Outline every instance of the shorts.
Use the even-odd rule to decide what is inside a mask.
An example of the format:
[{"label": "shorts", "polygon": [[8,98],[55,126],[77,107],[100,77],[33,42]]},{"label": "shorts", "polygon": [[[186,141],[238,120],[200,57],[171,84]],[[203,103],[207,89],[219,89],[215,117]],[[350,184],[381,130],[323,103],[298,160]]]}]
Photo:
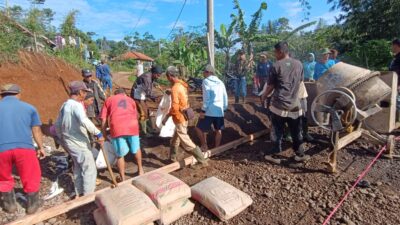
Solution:
[{"label": "shorts", "polygon": [[120,136],[122,137],[113,138],[111,141],[116,153],[119,158],[122,157],[123,157],[128,154],[128,152],[134,153],[135,155],[140,148],[140,145],[139,136]]},{"label": "shorts", "polygon": [[199,120],[197,124],[197,128],[198,128],[204,132],[207,132],[211,130],[211,125],[213,125],[213,128],[216,130],[222,130],[224,127],[224,117],[215,117],[205,116],[205,118]]}]

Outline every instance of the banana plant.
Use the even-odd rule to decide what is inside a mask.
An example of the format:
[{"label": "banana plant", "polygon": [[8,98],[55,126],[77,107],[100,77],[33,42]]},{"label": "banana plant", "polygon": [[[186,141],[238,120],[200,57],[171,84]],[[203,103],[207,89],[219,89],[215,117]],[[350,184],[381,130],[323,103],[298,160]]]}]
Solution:
[{"label": "banana plant", "polygon": [[215,47],[222,50],[224,52],[225,56],[225,72],[228,72],[230,69],[230,54],[231,50],[236,44],[240,42],[240,38],[235,38],[234,33],[234,29],[236,25],[236,21],[234,19],[226,30],[226,25],[222,24],[221,23],[220,30],[221,31],[215,31],[215,38],[216,42],[215,43]]},{"label": "banana plant", "polygon": [[266,2],[262,2],[258,10],[252,15],[252,19],[249,25],[246,24],[244,18],[244,12],[241,8],[238,0],[233,0],[234,5],[234,9],[237,9],[237,14],[231,14],[231,18],[235,24],[235,31],[237,32],[242,43],[242,49],[250,56],[249,63],[250,67],[254,65],[253,51],[252,47],[252,43],[254,39],[258,34],[259,28],[263,13],[263,11],[267,10],[268,6]]}]

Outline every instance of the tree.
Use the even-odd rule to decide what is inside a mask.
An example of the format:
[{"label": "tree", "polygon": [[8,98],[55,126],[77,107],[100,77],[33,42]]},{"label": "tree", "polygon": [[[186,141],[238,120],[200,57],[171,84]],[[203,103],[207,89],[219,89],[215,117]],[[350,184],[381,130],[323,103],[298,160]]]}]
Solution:
[{"label": "tree", "polygon": [[249,63],[252,67],[254,65],[253,58],[253,52],[252,43],[257,34],[258,34],[263,11],[267,9],[267,2],[262,2],[258,10],[252,15],[252,19],[249,25],[246,24],[245,19],[244,12],[241,8],[238,0],[233,0],[234,6],[233,8],[237,10],[237,14],[231,14],[232,19],[235,24],[235,31],[237,32],[242,43],[242,49],[250,56]]},{"label": "tree", "polygon": [[225,72],[228,72],[230,69],[230,56],[232,48],[239,42],[240,42],[240,38],[235,38],[234,33],[234,28],[236,24],[234,19],[226,30],[226,25],[222,24],[221,23],[220,30],[221,31],[215,31],[215,38],[216,42],[215,43],[215,47],[222,50],[224,52],[225,56]]},{"label": "tree", "polygon": [[338,21],[343,22],[343,29],[356,35],[355,37],[362,42],[374,39],[389,39],[400,36],[400,20],[398,20],[398,16],[400,13],[400,0],[328,0],[328,3],[333,4],[332,9],[340,9],[343,13],[339,16]]},{"label": "tree", "polygon": [[76,17],[78,12],[77,10],[73,10],[68,13],[60,27],[61,32],[64,37],[73,36],[74,36],[77,34],[76,21]]}]

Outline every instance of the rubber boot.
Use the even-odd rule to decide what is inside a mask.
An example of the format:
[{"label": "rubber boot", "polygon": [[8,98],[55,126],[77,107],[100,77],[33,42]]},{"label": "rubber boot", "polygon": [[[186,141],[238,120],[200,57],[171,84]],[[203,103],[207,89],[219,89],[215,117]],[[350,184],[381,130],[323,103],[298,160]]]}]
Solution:
[{"label": "rubber boot", "polygon": [[235,104],[238,104],[239,102],[239,97],[237,96],[235,96]]},{"label": "rubber boot", "polygon": [[198,164],[193,165],[192,168],[195,169],[200,169],[208,166],[208,160],[204,158],[204,156],[200,148],[201,147],[196,146],[191,152],[192,154],[198,162]]},{"label": "rubber boot", "polygon": [[8,192],[2,192],[1,195],[3,200],[1,201],[3,202],[2,206],[5,211],[9,213],[14,213],[17,209],[17,204],[15,196],[15,193],[13,189],[12,191]]},{"label": "rubber boot", "polygon": [[174,162],[175,162],[179,161],[178,155],[179,147],[172,146],[174,147],[170,147],[170,160]]},{"label": "rubber boot", "polygon": [[139,120],[140,128],[142,135],[147,138],[150,137],[152,137],[152,135],[147,132],[147,120]]},{"label": "rubber boot", "polygon": [[39,197],[39,192],[35,192],[33,193],[28,193],[27,196],[27,211],[26,209],[27,214],[33,214],[38,210],[40,206]]},{"label": "rubber boot", "polygon": [[242,97],[241,100],[242,104],[245,104],[245,97]]},{"label": "rubber boot", "polygon": [[303,133],[302,131],[303,136],[303,140],[308,141],[306,142],[310,142],[314,141],[314,139],[308,132],[308,124],[307,117],[303,117],[302,119],[302,123]]},{"label": "rubber boot", "polygon": [[147,125],[147,133],[151,134],[155,134],[156,132],[157,131],[153,128],[155,127],[152,119],[149,119],[146,121]]}]

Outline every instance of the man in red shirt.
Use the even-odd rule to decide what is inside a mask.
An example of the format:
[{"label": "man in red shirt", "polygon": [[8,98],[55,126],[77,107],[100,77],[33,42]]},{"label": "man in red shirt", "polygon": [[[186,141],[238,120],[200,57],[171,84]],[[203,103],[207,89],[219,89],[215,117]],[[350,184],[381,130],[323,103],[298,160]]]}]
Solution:
[{"label": "man in red shirt", "polygon": [[106,100],[101,112],[102,128],[105,133],[107,126],[107,121],[109,126],[112,140],[111,141],[118,157],[117,165],[120,175],[121,181],[125,180],[125,163],[124,156],[130,152],[134,154],[138,167],[138,171],[139,175],[145,174],[142,165],[142,157],[140,148],[139,133],[137,114],[137,109],[134,100],[129,97],[125,94],[125,90],[120,88],[114,92],[115,95],[110,97]]}]

